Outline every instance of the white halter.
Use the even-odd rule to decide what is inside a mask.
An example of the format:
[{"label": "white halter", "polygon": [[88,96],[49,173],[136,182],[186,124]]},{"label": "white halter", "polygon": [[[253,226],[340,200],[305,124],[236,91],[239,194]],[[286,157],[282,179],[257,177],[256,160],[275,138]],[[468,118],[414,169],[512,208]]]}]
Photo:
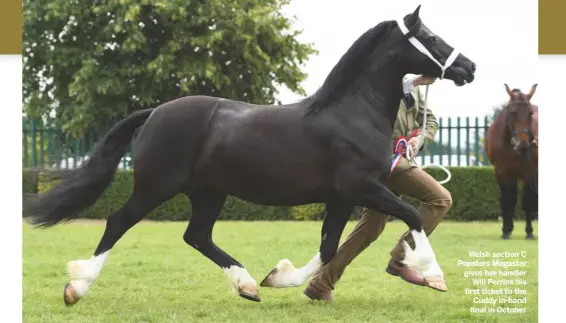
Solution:
[{"label": "white halter", "polygon": [[[450,55],[446,60],[444,66],[436,59],[434,57],[429,51],[416,37],[412,36],[413,37],[408,38],[409,42],[419,51],[427,56],[441,68],[441,74],[440,79],[444,78],[445,71],[453,64],[459,54],[459,50],[458,52],[455,48]],[[403,19],[398,19],[397,24],[405,36],[409,31],[405,25]]]}]

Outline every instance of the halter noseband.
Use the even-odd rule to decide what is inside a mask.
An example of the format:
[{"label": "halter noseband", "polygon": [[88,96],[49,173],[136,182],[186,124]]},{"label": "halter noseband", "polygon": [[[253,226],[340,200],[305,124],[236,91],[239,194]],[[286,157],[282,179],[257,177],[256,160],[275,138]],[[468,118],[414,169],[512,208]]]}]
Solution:
[{"label": "halter noseband", "polygon": [[406,26],[403,19],[398,19],[397,23],[400,29],[404,35],[408,36],[408,41],[420,52],[427,56],[435,63],[440,67],[441,71],[440,79],[443,79],[446,71],[455,61],[460,52],[453,48],[453,50],[449,57],[445,61],[444,65],[439,62],[430,52],[414,35],[410,34],[410,32]]}]

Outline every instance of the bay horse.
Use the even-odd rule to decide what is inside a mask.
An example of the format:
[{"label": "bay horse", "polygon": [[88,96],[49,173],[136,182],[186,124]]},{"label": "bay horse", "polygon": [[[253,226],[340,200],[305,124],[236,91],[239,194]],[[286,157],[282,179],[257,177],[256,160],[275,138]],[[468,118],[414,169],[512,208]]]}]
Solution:
[{"label": "bay horse", "polygon": [[538,210],[538,106],[531,103],[532,98],[536,91],[537,83],[532,86],[529,93],[525,94],[519,89],[511,90],[506,83],[505,88],[509,96],[509,100],[505,107],[500,111],[493,123],[489,126],[485,139],[487,156],[494,169],[495,178],[500,188],[500,205],[503,222],[501,239],[509,239],[514,227],[514,212],[517,201],[518,191],[518,181],[523,182],[523,191],[521,205],[525,215],[526,223],[526,239],[534,239],[532,223]]},{"label": "bay horse", "polygon": [[436,35],[421,22],[419,8],[401,19],[381,22],[361,35],[335,65],[322,86],[312,95],[295,104],[262,106],[221,98],[197,95],[179,98],[154,108],[136,111],[116,124],[93,149],[87,162],[77,169],[63,174],[59,183],[47,192],[25,200],[23,211],[37,227],[48,227],[77,218],[81,211],[94,204],[110,184],[121,156],[125,153],[135,130],[142,126],[135,143],[133,192],[123,206],[108,217],[104,233],[92,257],[87,260],[70,261],[67,267],[70,279],[64,290],[64,301],[69,307],[80,300],[98,276],[112,248],[125,233],[155,208],[178,194],[185,194],[191,200],[192,216],[183,237],[184,241],[224,270],[235,290],[246,300],[260,301],[258,285],[242,264],[218,247],[212,240],[212,230],[228,195],[256,204],[283,206],[325,203],[327,214],[322,225],[320,247],[315,256],[304,267],[296,268],[285,258],[265,277],[260,286],[279,288],[299,286],[335,255],[341,235],[354,206],[364,206],[402,219],[417,242],[414,250],[406,244],[406,265],[422,274],[434,289],[446,289],[443,274],[423,228],[417,209],[397,198],[383,183],[390,172],[392,143],[390,139],[402,96],[402,79],[405,74],[422,74],[452,80],[458,87],[474,81],[475,64]]}]

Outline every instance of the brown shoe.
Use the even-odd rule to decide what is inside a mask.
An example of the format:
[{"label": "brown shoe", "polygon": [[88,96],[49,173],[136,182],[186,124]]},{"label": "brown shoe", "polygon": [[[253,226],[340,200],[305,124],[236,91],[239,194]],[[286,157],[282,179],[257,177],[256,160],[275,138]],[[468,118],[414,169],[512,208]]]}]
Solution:
[{"label": "brown shoe", "polygon": [[394,276],[397,276],[409,283],[421,286],[426,286],[428,285],[425,279],[418,273],[416,271],[393,259],[391,259],[386,269],[386,272]]},{"label": "brown shoe", "polygon": [[314,300],[322,300],[329,301],[333,300],[333,293],[331,290],[323,291],[321,290],[310,282],[309,283],[305,289],[303,290],[303,294],[307,296],[309,299]]}]

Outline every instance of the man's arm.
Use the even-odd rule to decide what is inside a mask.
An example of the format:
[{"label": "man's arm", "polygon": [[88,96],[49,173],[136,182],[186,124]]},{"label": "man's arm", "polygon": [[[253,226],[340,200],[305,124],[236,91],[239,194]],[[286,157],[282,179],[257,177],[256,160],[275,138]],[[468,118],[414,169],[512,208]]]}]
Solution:
[{"label": "man's arm", "polygon": [[[424,97],[419,87],[417,87],[417,91],[418,100],[417,104],[418,110],[416,120],[419,125],[419,135],[424,135],[424,139],[424,143],[429,143],[433,141],[439,128],[439,125],[435,116],[432,111],[428,107],[428,102],[424,102]],[[422,129],[423,122],[425,109],[427,109],[427,118],[426,123],[425,130],[424,134],[420,133]]]},{"label": "man's arm", "polygon": [[403,93],[405,95],[412,93],[416,85],[415,84],[419,77],[417,76],[405,76],[403,79],[402,83]]}]

